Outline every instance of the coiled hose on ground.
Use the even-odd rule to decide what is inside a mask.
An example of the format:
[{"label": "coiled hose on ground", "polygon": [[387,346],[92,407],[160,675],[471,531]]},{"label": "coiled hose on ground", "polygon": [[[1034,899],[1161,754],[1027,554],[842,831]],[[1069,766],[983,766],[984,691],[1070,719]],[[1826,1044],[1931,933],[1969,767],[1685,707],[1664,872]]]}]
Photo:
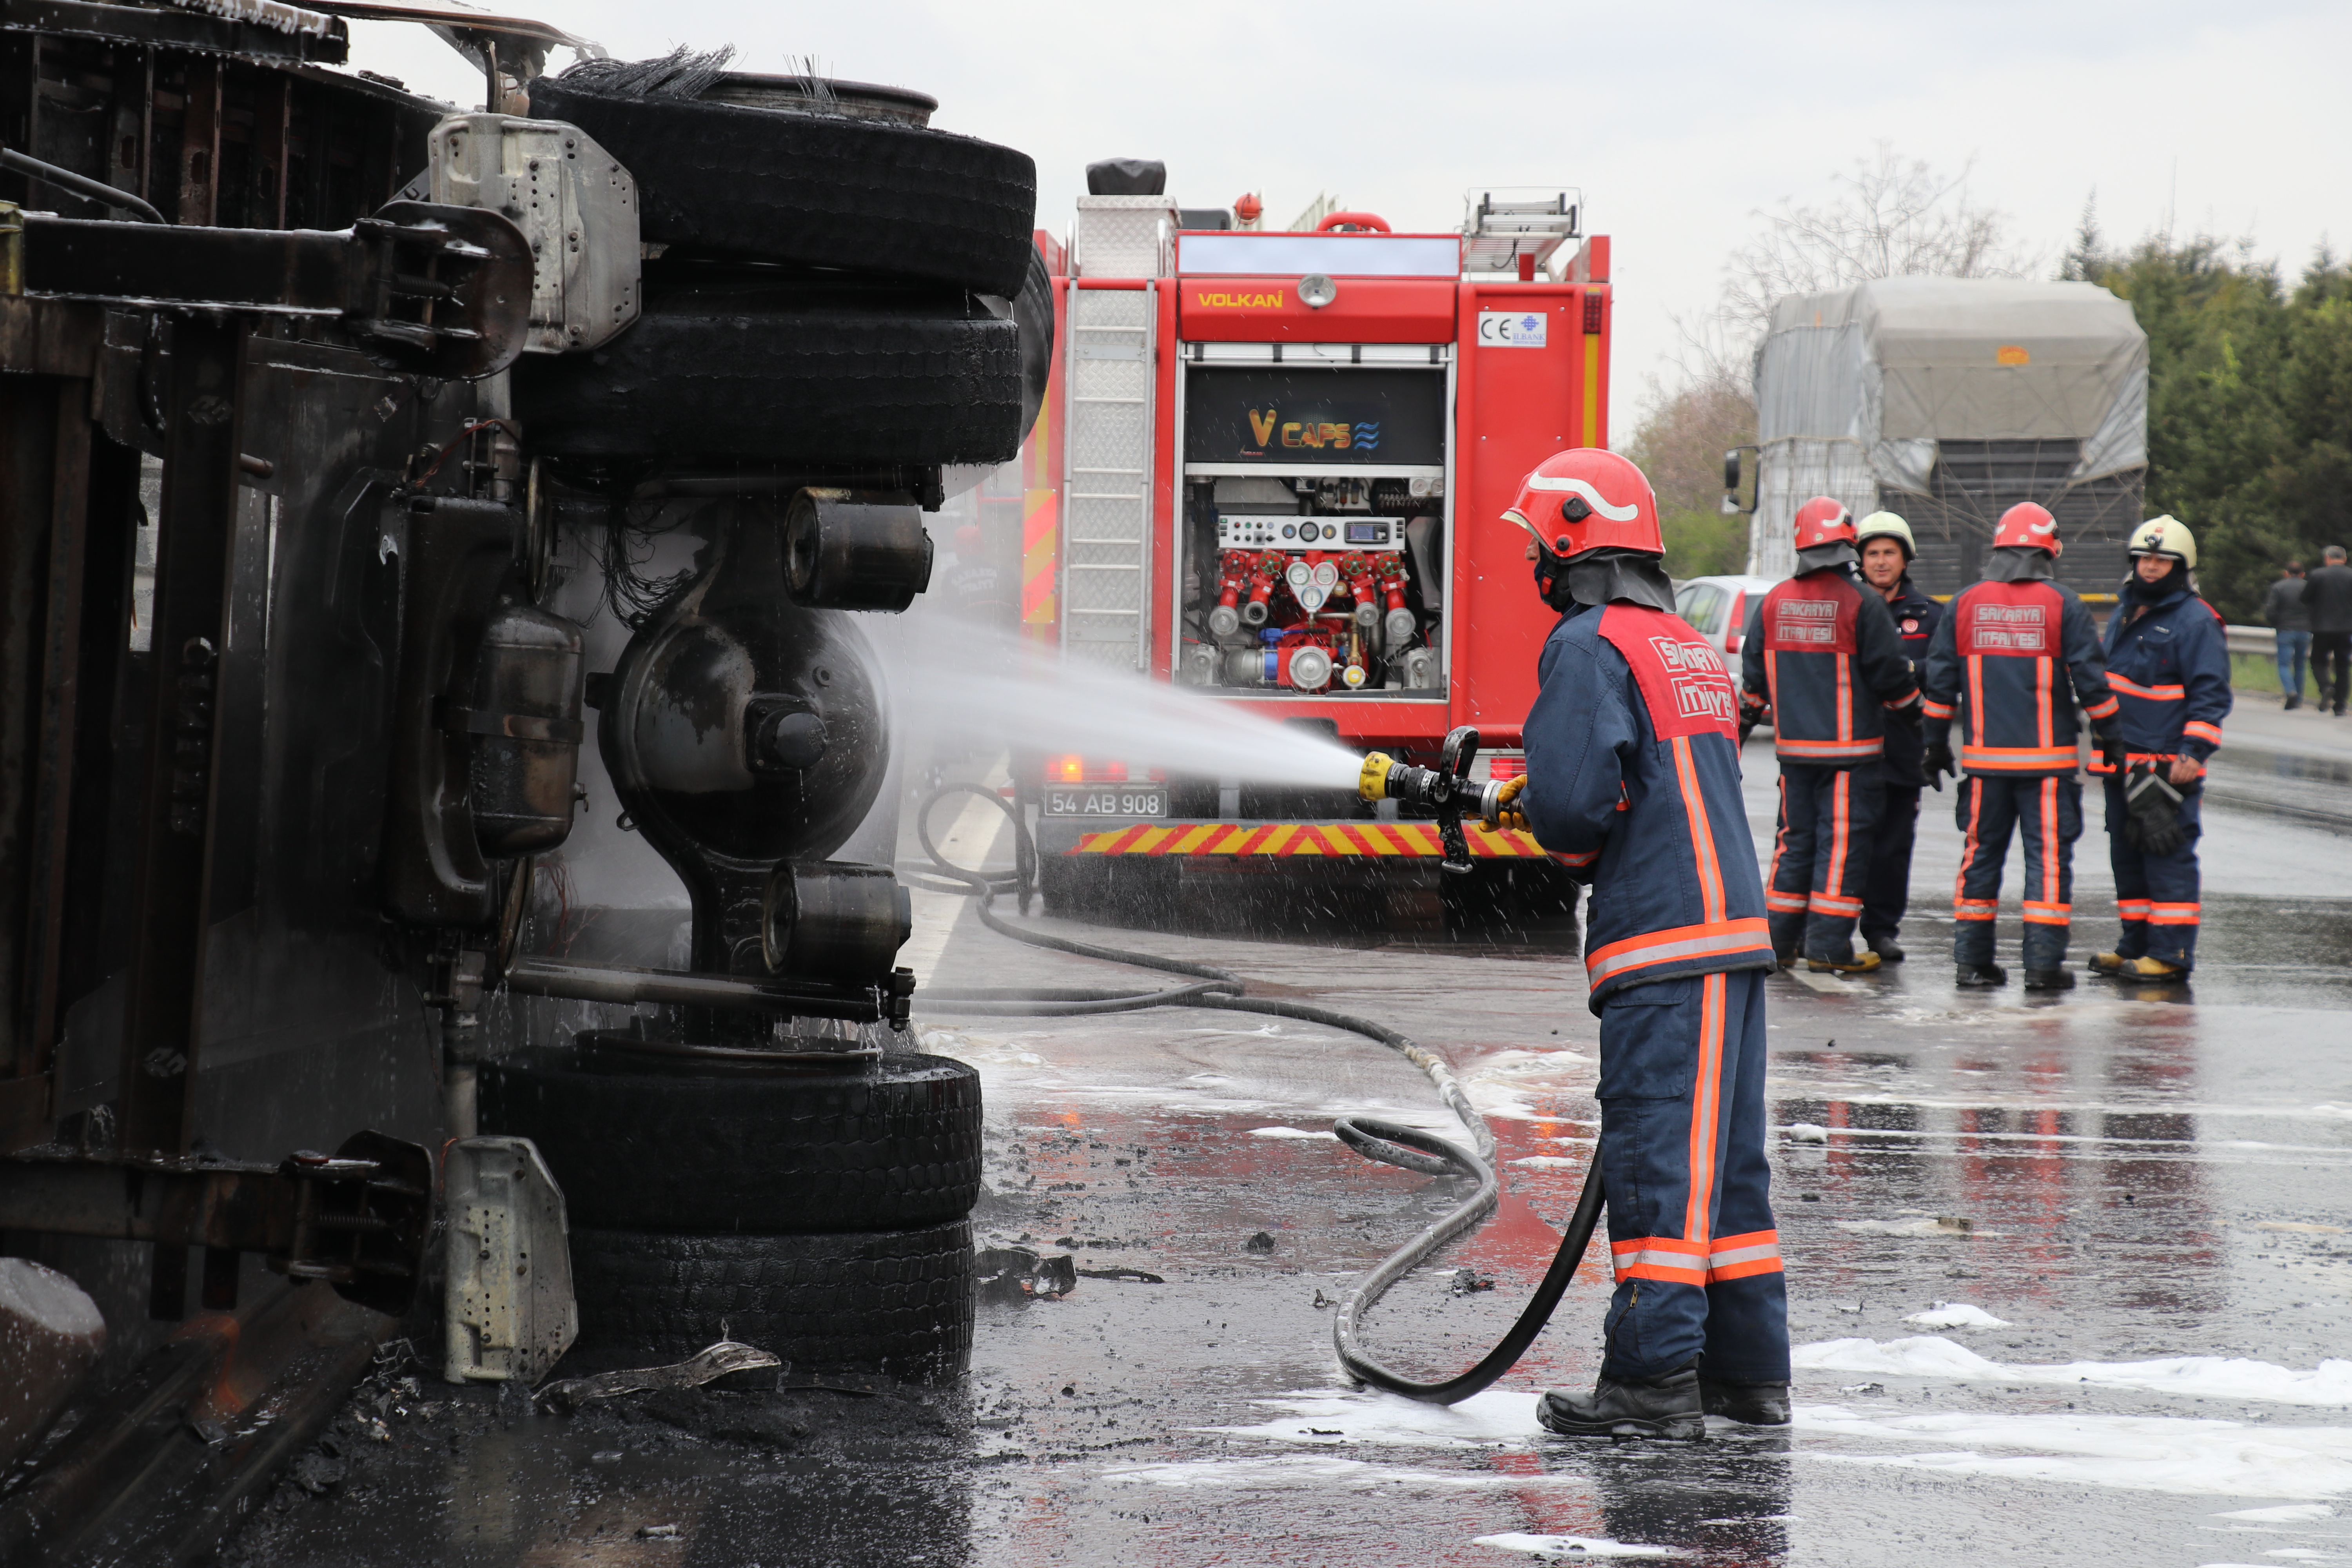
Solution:
[{"label": "coiled hose on ground", "polygon": [[[1334,1347],[1345,1371],[1360,1383],[1423,1402],[1449,1405],[1482,1391],[1508,1372],[1539,1334],[1576,1272],[1599,1218],[1605,1196],[1596,1156],[1561,1242],[1542,1281],[1506,1336],[1473,1367],[1453,1377],[1432,1382],[1407,1377],[1382,1365],[1361,1344],[1362,1320],[1392,1286],[1439,1250],[1475,1227],[1496,1206],[1499,1192],[1492,1135],[1444,1062],[1410,1037],[1370,1020],[1307,1004],[1248,996],[1242,978],[1223,969],[1018,929],[998,918],[992,906],[998,893],[1017,893],[1024,908],[1034,886],[1035,851],[1018,805],[982,784],[952,782],[931,793],[916,818],[919,843],[946,882],[917,885],[974,898],[978,917],[991,931],[1032,946],[1193,977],[1190,982],[1148,992],[1076,987],[924,987],[916,998],[982,1016],[1084,1016],[1174,1005],[1260,1014],[1312,1022],[1373,1039],[1397,1051],[1420,1068],[1471,1135],[1473,1149],[1411,1128],[1362,1117],[1342,1116],[1334,1124],[1335,1134],[1364,1157],[1430,1176],[1471,1178],[1476,1184],[1471,1195],[1378,1264],[1343,1301],[1334,1325]],[[956,794],[969,794],[993,804],[1011,819],[1016,837],[1016,871],[994,877],[952,865],[932,839],[929,819],[935,805]]]}]

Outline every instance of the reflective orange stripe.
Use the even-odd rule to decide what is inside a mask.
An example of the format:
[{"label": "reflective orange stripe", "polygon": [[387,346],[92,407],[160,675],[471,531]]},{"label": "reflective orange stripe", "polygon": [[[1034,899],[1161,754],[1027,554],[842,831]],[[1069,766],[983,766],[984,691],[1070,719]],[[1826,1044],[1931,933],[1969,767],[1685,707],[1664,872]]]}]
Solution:
[{"label": "reflective orange stripe", "polygon": [[1827,760],[1864,760],[1883,754],[1883,740],[1878,737],[1861,741],[1810,741],[1795,739],[1775,739],[1776,753],[1801,761]]},{"label": "reflective orange stripe", "polygon": [[2198,925],[2200,921],[2200,904],[2194,902],[2158,902],[2151,904],[2150,923],[2160,925]]},{"label": "reflective orange stripe", "polygon": [[2186,695],[2185,685],[2170,685],[2152,688],[2140,686],[2110,671],[2108,677],[2111,689],[2116,692],[2145,700],[2168,701],[2184,700]]},{"label": "reflective orange stripe", "polygon": [[1931,698],[1923,699],[1922,710],[1926,717],[1946,721],[1950,720],[1954,715],[1954,708]]},{"label": "reflective orange stripe", "polygon": [[2073,748],[2058,749],[1996,747],[1964,743],[1960,754],[1960,763],[1966,769],[1991,771],[2038,771],[2050,768],[2074,768],[2078,763],[2078,753]]},{"label": "reflective orange stripe", "polygon": [[2222,734],[2220,726],[2200,721],[2190,721],[2184,725],[2185,736],[2202,740],[2216,747],[2221,745]]},{"label": "reflective orange stripe", "polygon": [[1826,879],[1831,889],[1843,886],[1848,854],[1851,773],[1840,772],[1832,784],[1832,851]]},{"label": "reflective orange stripe", "polygon": [[[1444,853],[1440,832],[1433,822],[1369,822],[1237,824],[1228,823],[1142,823],[1082,834],[1069,855],[1141,855],[1156,857],[1262,857],[1327,856],[1367,858],[1437,857]],[[1465,824],[1469,849],[1475,858],[1544,858],[1547,854],[1528,832],[1487,829],[1478,823]],[[1589,864],[1600,852],[1557,857],[1567,864]]]},{"label": "reflective orange stripe", "polygon": [[[2042,780],[2042,909],[2058,910],[2058,921],[2042,921],[2042,924],[2055,924],[2065,920],[2067,906],[2058,901],[2058,782],[2053,777]],[[2029,900],[2025,904],[2025,918],[2031,925],[2034,918],[2034,905]]]},{"label": "reflective orange stripe", "polygon": [[1984,900],[1955,899],[1954,918],[1958,921],[1991,921],[1996,919],[1998,907],[1997,900]]},{"label": "reflective orange stripe", "polygon": [[2147,900],[2117,900],[2117,907],[2121,919],[2126,921],[2146,921],[2152,911],[2152,904]]},{"label": "reflective orange stripe", "polygon": [[1668,929],[1623,939],[1592,952],[1587,958],[1589,982],[1593,984],[1647,965],[1689,958],[1728,956],[1751,952],[1767,956],[1772,952],[1766,921],[1761,916]]},{"label": "reflective orange stripe", "polygon": [[1708,1247],[1705,1242],[1669,1237],[1646,1237],[1612,1243],[1612,1261],[1616,1279],[1646,1279],[1699,1286],[1706,1284]]},{"label": "reflective orange stripe", "polygon": [[2023,906],[2023,919],[2028,923],[2064,925],[2071,923],[2071,903],[2028,901]]},{"label": "reflective orange stripe", "polygon": [[1797,893],[1788,893],[1777,891],[1768,891],[1766,899],[1768,909],[1786,912],[1803,912],[1808,907],[1807,895]]},{"label": "reflective orange stripe", "polygon": [[2048,658],[2035,659],[2037,726],[2036,739],[2044,749],[2053,746],[2055,738],[2053,717],[2052,663]]},{"label": "reflective orange stripe", "polygon": [[1980,851],[1979,830],[1982,801],[1982,787],[1972,779],[1962,783],[1960,787],[1969,792],[1969,816],[1964,834],[1964,849],[1962,862],[1956,877],[1954,896],[1956,917],[1991,919],[1990,912],[1984,915],[1960,915],[1958,911],[1986,901],[1971,900],[1966,892],[1969,874]]},{"label": "reflective orange stripe", "polygon": [[2086,716],[2095,720],[2106,718],[2119,712],[2119,701],[2112,693],[2099,702],[2084,710]]},{"label": "reflective orange stripe", "polygon": [[1982,681],[1982,655],[1969,655],[1967,661],[1969,715],[1966,731],[1981,739],[1986,718]]},{"label": "reflective orange stripe", "polygon": [[[1786,905],[1774,903],[1773,900],[1786,896],[1769,890],[1776,888],[1786,847],[1789,821],[1787,800],[1787,780],[1784,773],[1778,782],[1780,799],[1780,812],[1775,835],[1772,859],[1765,878],[1768,909],[1785,909]],[[1797,907],[1801,909],[1801,900]]]},{"label": "reflective orange stripe", "polygon": [[1819,892],[1810,895],[1807,906],[1809,910],[1837,916],[1858,916],[1862,910],[1864,901],[1859,899]]},{"label": "reflective orange stripe", "polygon": [[1708,1237],[1715,1175],[1727,983],[1725,973],[1709,973],[1703,982],[1701,1030],[1692,1106],[1687,1170],[1689,1176],[1685,1230],[1687,1240],[1703,1244]]},{"label": "reflective orange stripe", "polygon": [[1785,1270],[1776,1229],[1717,1238],[1709,1247],[1707,1276],[1710,1283]]},{"label": "reflective orange stripe", "polygon": [[1706,816],[1705,797],[1696,778],[1689,737],[1677,737],[1672,742],[1677,774],[1692,838],[1701,891],[1703,918],[1710,923],[1722,921],[1725,911],[1725,897],[1721,872],[1710,824]]}]

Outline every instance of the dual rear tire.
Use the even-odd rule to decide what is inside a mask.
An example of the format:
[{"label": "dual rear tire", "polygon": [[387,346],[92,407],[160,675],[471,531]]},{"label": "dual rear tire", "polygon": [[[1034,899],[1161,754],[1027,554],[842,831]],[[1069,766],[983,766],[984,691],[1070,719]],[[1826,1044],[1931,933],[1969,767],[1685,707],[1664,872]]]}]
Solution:
[{"label": "dual rear tire", "polygon": [[592,1370],[677,1361],[724,1337],[773,1351],[799,1371],[878,1373],[915,1382],[952,1374],[970,1353],[974,1262],[967,1216],[980,1191],[981,1098],[976,1074],[949,1058],[910,1054],[839,1071],[708,1077],[585,1068],[572,1050],[541,1050],[485,1063],[480,1078],[482,1126],[535,1141],[566,1195],[581,1333],[566,1366]]}]

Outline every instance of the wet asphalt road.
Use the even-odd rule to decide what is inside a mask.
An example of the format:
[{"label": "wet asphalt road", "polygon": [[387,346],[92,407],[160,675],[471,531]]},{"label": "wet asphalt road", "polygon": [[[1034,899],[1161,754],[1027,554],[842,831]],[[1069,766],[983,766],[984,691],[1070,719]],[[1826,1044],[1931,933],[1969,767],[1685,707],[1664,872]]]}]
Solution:
[{"label": "wet asphalt road", "polygon": [[[1066,1299],[982,1306],[968,1386],[795,1395],[714,1436],[709,1409],[635,1408],[568,1418],[379,1384],[389,1440],[357,1439],[349,1478],[319,1499],[289,1488],[227,1555],[252,1563],[1482,1563],[1666,1555],[1698,1563],[2287,1563],[2352,1558],[2352,1366],[2321,1364],[2352,1349],[2352,844],[2335,731],[2293,731],[2262,715],[2282,749],[2217,770],[2206,841],[2206,922],[2194,992],[1955,993],[1946,893],[1958,856],[1947,795],[1927,797],[1904,967],[1867,980],[1783,975],[1771,981],[1775,1194],[1790,1270],[1801,1419],[1788,1435],[1725,1427],[1705,1447],[1562,1442],[1537,1429],[1534,1391],[1591,1379],[1606,1285],[1591,1265],[1528,1360],[1497,1389],[1451,1414],[1340,1390],[1329,1347],[1330,1301],[1450,1199],[1443,1186],[1351,1154],[1325,1131],[1347,1110],[1446,1127],[1419,1073],[1379,1046],[1307,1026],[1181,1012],[1036,1021],[919,1014],[926,1046],[975,1063],[988,1087],[987,1236],[1075,1252],[1081,1268],[1145,1269],[1164,1283],[1085,1279]],[[1577,964],[1552,933],[1402,931],[1355,937],[1134,934],[1113,940],[1234,967],[1259,990],[1370,1014],[1444,1049],[1491,1119],[1506,1164],[1501,1214],[1371,1318],[1372,1340],[1398,1365],[1452,1371],[1496,1338],[1547,1262],[1591,1144],[1596,1032]],[[940,984],[1128,984],[1131,972],[1017,946],[980,928],[955,899],[922,897],[913,954]],[[2115,932],[2096,805],[2078,859],[2076,959]],[[1748,752],[1750,804],[1767,837],[1772,767],[1761,741]],[[1906,1321],[1957,1303],[2001,1323],[1939,1328]],[[2014,962],[2016,874],[2000,931]],[[1496,1288],[1455,1289],[1459,1268]]]}]

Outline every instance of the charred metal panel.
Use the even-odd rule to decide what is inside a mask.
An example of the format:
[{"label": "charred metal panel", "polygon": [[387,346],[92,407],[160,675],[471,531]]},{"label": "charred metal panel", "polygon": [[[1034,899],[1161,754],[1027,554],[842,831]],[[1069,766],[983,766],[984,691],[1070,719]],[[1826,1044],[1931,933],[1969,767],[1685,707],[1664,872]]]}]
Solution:
[{"label": "charred metal panel", "polygon": [[240,321],[206,322],[189,319],[176,324],[166,405],[168,426],[154,595],[153,688],[150,701],[133,949],[123,1029],[121,1134],[125,1149],[177,1154],[187,1146],[185,1083],[198,1058],[197,1016],[208,921],[206,891],[218,738],[219,656],[226,640],[226,599],[239,474],[240,405],[247,327]]}]

